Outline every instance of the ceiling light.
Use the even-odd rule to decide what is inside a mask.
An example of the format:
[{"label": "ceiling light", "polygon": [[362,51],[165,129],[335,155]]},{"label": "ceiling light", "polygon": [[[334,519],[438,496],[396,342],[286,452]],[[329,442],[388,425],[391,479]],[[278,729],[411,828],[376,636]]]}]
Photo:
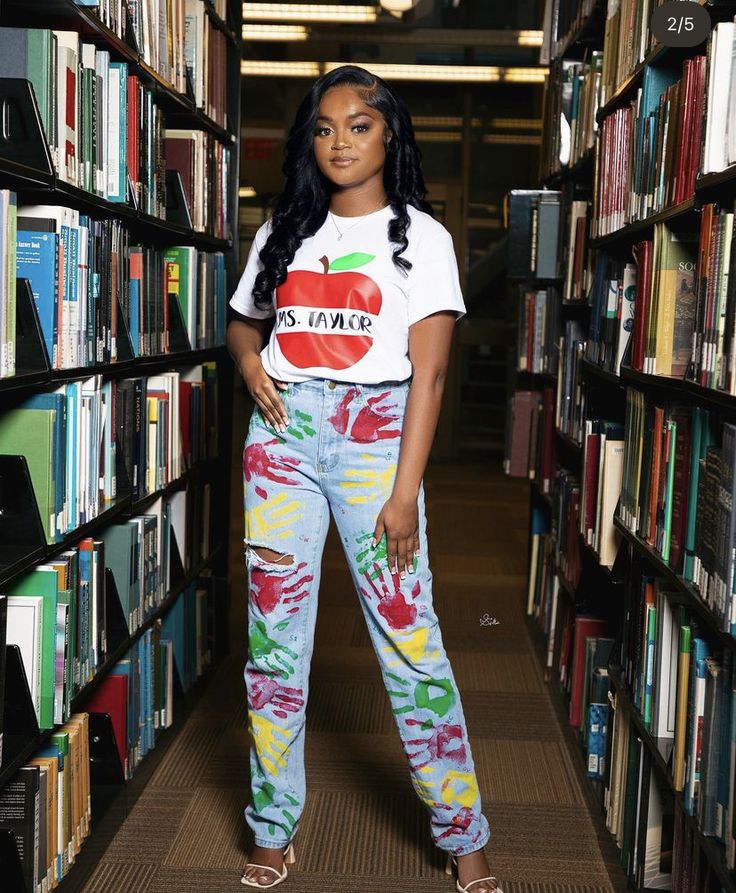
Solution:
[{"label": "ceiling light", "polygon": [[419,4],[419,0],[380,0],[381,7],[396,17],[401,17],[404,13],[409,11]]},{"label": "ceiling light", "polygon": [[239,187],[239,198],[251,198],[256,196],[256,191],[254,187],[250,186]]},{"label": "ceiling light", "polygon": [[[417,64],[363,63],[363,67],[386,80],[474,83],[504,82],[513,83],[543,83],[547,74],[547,68],[507,68],[492,66],[454,65],[423,65]],[[331,71],[345,63],[329,62],[324,65],[326,71]]]},{"label": "ceiling light", "polygon": [[[390,81],[407,81],[457,83],[490,83],[495,82],[518,83],[541,83],[545,81],[547,69],[543,68],[509,68],[485,66],[453,65],[390,64],[386,63],[366,64],[362,66],[374,74]],[[241,75],[258,76],[316,78],[322,74],[343,66],[344,62],[275,61],[241,60]]]},{"label": "ceiling light", "polygon": [[540,47],[543,42],[543,31],[539,30],[522,30],[518,32],[517,42],[519,46]]},{"label": "ceiling light", "polygon": [[435,127],[458,128],[462,127],[463,121],[462,117],[458,116],[412,116],[412,123],[415,128],[430,127]]},{"label": "ceiling light", "polygon": [[537,130],[541,131],[542,127],[542,123],[541,119],[509,118],[490,118],[487,123],[489,127],[493,128],[509,130]]},{"label": "ceiling light", "polygon": [[462,134],[458,132],[444,131],[417,131],[416,138],[418,142],[453,143],[458,143],[462,141]]},{"label": "ceiling light", "polygon": [[530,145],[538,146],[541,141],[541,135],[498,134],[484,134],[481,141],[486,144]]},{"label": "ceiling light", "polygon": [[244,21],[297,22],[363,23],[378,21],[379,8],[374,5],[317,4],[243,2],[242,12]]},{"label": "ceiling light", "polygon": [[293,77],[316,78],[321,74],[319,62],[262,61],[252,60],[241,60],[241,74],[248,76],[285,77]]},{"label": "ceiling light", "polygon": [[309,29],[302,25],[249,24],[244,24],[242,30],[242,39],[254,41],[302,41],[307,40],[309,33]]}]

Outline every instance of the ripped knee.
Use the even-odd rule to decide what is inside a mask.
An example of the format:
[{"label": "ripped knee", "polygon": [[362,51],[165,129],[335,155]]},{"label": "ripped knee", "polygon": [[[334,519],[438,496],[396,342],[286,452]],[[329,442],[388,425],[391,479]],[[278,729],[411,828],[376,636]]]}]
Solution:
[{"label": "ripped knee", "polygon": [[281,553],[267,547],[259,546],[249,544],[246,550],[256,556],[260,563],[281,566],[288,566],[294,564],[294,559],[293,555],[286,553]]}]

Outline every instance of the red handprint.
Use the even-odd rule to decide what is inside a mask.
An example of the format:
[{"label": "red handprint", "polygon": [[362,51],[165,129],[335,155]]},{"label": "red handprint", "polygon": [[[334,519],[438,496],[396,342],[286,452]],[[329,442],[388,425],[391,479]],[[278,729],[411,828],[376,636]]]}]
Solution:
[{"label": "red handprint", "polygon": [[280,685],[276,680],[260,672],[248,669],[246,673],[246,682],[249,704],[255,709],[261,709],[264,705],[269,703],[273,705],[275,715],[286,720],[288,712],[295,713],[299,712],[304,705],[303,689]]},{"label": "red handprint", "polygon": [[[376,561],[373,565],[376,578],[380,581],[382,592],[380,592],[367,571],[363,576],[379,600],[377,611],[385,618],[392,629],[403,629],[414,623],[417,615],[417,610],[415,605],[407,600],[400,588],[400,579],[398,574],[391,570],[391,576],[394,586],[392,592],[386,584],[382,569]],[[412,589],[411,597],[414,602],[420,593],[420,585],[418,580]],[[362,586],[360,591],[368,600],[372,595]]]},{"label": "red handprint", "polygon": [[[466,762],[466,753],[462,725],[439,724],[433,731],[431,735],[427,738],[410,739],[405,742],[405,751],[413,769],[419,769],[438,759],[447,759],[460,765]],[[423,725],[422,720],[407,719],[407,724]],[[411,754],[408,749],[409,745],[422,747]],[[413,761],[428,754],[424,762],[414,763]]]},{"label": "red handprint", "polygon": [[[305,574],[299,575],[306,566],[307,562],[302,562],[286,574],[273,574],[268,568],[258,565],[254,565],[251,571],[251,581],[250,596],[263,614],[269,614],[281,602],[285,603],[301,601],[309,595],[308,585],[313,581],[313,574]],[[300,609],[296,605],[286,613],[295,613]]]},{"label": "red handprint", "polygon": [[[387,398],[391,392],[387,391],[381,394],[368,398],[365,405],[360,408],[350,428],[350,439],[358,443],[373,443],[378,440],[399,437],[401,433],[401,428],[385,429],[389,425],[400,420],[398,415],[387,415],[388,410],[395,408],[397,404],[379,407],[380,413],[375,410],[376,405]],[[348,430],[349,425],[350,407],[357,393],[357,389],[351,387],[345,394],[334,413],[329,419],[337,433],[344,435]]]},{"label": "red handprint", "polygon": [[344,435],[347,431],[349,420],[349,412],[350,406],[357,393],[357,388],[349,388],[346,392],[335,411],[335,413],[328,418],[337,433]]},{"label": "red handprint", "polygon": [[286,485],[296,485],[297,481],[285,476],[284,472],[294,471],[292,466],[301,464],[299,460],[290,456],[279,458],[272,456],[265,448],[271,444],[280,443],[275,438],[263,444],[257,443],[249,445],[245,450],[243,456],[243,468],[246,481],[250,481],[252,477],[264,477],[274,482]]},{"label": "red handprint", "polygon": [[386,429],[386,427],[399,420],[399,416],[382,414],[396,407],[396,403],[380,407],[381,415],[372,408],[389,396],[390,391],[367,399],[366,404],[359,411],[353,423],[350,434],[351,439],[359,443],[373,443],[381,439],[395,438],[401,436],[401,427]]}]

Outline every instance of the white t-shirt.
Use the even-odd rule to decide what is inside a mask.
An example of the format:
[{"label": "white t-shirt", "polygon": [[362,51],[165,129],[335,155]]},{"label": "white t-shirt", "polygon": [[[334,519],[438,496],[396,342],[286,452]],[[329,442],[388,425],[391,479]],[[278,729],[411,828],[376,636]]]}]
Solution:
[{"label": "white t-shirt", "polygon": [[388,240],[388,224],[395,214],[390,206],[360,218],[327,217],[320,230],[302,243],[288,269],[286,281],[275,290],[275,305],[267,310],[257,309],[251,293],[257,273],[264,267],[258,255],[270,232],[270,220],[258,229],[244,271],[229,304],[244,316],[261,319],[277,316],[270,338],[260,355],[265,371],[276,380],[292,382],[321,378],[364,384],[407,380],[413,372],[408,353],[408,333],[410,325],[439,310],[454,310],[459,320],[465,313],[452,237],[444,226],[422,211],[409,207],[408,247],[402,255],[413,264],[406,275],[393,264],[392,253],[396,246]]}]

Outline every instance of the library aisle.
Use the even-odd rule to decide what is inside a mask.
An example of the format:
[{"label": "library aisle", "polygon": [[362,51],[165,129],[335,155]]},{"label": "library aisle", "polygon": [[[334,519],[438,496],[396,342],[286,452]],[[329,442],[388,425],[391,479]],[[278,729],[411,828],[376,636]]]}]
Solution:
[{"label": "library aisle", "polygon": [[[623,876],[584,776],[582,756],[566,742],[565,717],[560,715],[542,677],[541,663],[524,617],[527,565],[528,483],[504,477],[493,464],[431,464],[426,477],[430,550],[435,584],[435,604],[465,708],[484,805],[493,836],[485,851],[505,893],[612,893],[625,890]],[[295,844],[297,862],[283,889],[299,893],[451,891],[453,883],[444,875],[442,858],[430,841],[426,816],[414,793],[379,671],[337,537],[332,530],[326,548],[311,679],[306,746],[308,797]],[[240,469],[235,459],[232,470],[231,569],[233,588],[230,653],[146,786],[138,802],[101,858],[83,893],[217,893],[236,890],[249,842],[241,811],[247,800],[247,739],[244,683],[245,601],[236,597],[245,587],[239,539],[242,530]],[[246,424],[244,390],[236,384],[232,455],[238,457]]]}]

